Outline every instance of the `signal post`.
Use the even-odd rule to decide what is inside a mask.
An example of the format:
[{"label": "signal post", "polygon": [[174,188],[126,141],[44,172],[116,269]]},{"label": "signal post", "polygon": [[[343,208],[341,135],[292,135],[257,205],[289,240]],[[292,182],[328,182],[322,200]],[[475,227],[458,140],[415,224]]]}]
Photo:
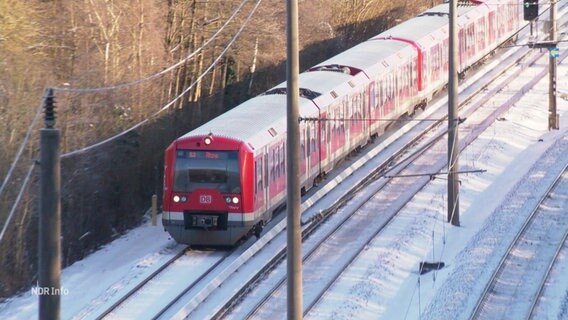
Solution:
[{"label": "signal post", "polygon": [[548,129],[550,130],[554,129],[559,130],[559,116],[557,112],[557,93],[556,89],[557,69],[557,60],[558,48],[556,47],[557,39],[557,10],[556,6],[557,0],[551,0],[550,13],[550,33],[549,38],[551,42],[555,44],[554,50],[550,50],[549,59],[549,116]]},{"label": "signal post", "polygon": [[[557,59],[559,55],[559,51],[557,47],[558,40],[557,35],[557,0],[550,0],[550,9],[549,39],[546,41],[529,42],[529,48],[544,48],[549,50],[549,105],[548,109],[549,113],[548,122],[548,130],[559,129],[559,116],[557,112],[557,93],[556,89],[557,71]],[[531,36],[533,22],[539,18],[539,0],[523,0],[523,19],[531,22]]]}]

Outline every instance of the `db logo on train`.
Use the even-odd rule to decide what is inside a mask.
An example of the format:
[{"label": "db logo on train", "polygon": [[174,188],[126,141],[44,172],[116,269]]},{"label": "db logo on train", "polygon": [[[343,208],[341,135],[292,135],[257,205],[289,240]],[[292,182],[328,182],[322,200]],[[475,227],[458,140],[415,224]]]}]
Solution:
[{"label": "db logo on train", "polygon": [[212,199],[211,195],[200,195],[200,199],[199,202],[203,204],[210,204],[212,203]]}]

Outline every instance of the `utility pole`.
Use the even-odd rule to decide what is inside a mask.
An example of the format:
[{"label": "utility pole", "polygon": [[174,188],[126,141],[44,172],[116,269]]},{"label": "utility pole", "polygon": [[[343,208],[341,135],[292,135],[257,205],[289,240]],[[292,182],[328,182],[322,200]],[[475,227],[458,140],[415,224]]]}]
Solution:
[{"label": "utility pole", "polygon": [[41,172],[40,177],[39,253],[38,291],[39,299],[39,319],[50,319],[55,320],[60,319],[60,301],[61,289],[60,285],[61,257],[61,246],[60,242],[61,224],[60,183],[60,152],[59,145],[60,137],[59,130],[55,129],[55,108],[53,91],[50,87],[46,92],[45,103],[45,128],[40,130],[40,160]]},{"label": "utility pole", "polygon": [[[557,112],[557,94],[556,89],[557,67],[557,59],[556,55],[551,52],[549,55],[549,121],[548,130],[559,129],[559,116]],[[552,43],[556,44],[557,40],[557,11],[556,0],[551,0],[550,11],[550,33],[549,38]]]},{"label": "utility pole", "polygon": [[458,149],[458,132],[457,128],[458,122],[457,110],[458,102],[458,49],[459,45],[457,31],[457,0],[450,0],[449,17],[449,59],[448,108],[448,208],[447,217],[449,222],[455,226],[459,226],[459,186],[458,163],[459,150]]},{"label": "utility pole", "polygon": [[301,246],[300,207],[301,193],[299,179],[299,151],[300,147],[299,114],[299,71],[298,8],[297,0],[287,0],[287,117],[287,222],[287,319],[292,320],[298,320],[303,318],[302,293],[302,273]]}]

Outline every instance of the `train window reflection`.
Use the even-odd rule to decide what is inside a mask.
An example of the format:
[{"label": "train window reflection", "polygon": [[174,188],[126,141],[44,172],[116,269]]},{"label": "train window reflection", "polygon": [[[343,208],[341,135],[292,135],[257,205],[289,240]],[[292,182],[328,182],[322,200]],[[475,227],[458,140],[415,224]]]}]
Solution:
[{"label": "train window reflection", "polygon": [[174,191],[179,192],[191,192],[199,188],[216,189],[223,193],[240,193],[239,165],[238,156],[238,151],[206,151],[178,150],[176,153],[176,159],[174,181]]}]

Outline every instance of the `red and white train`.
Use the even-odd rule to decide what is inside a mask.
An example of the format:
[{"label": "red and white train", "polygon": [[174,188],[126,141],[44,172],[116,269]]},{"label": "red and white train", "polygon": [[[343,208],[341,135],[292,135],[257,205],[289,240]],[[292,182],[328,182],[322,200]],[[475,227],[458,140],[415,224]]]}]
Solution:
[{"label": "red and white train", "polygon": [[[286,200],[286,83],[282,83],[261,95],[249,100],[177,139],[165,150],[165,161],[162,223],[165,228],[177,242],[193,245],[233,245],[240,239],[259,232],[272,215]],[[326,119],[331,121],[304,121],[300,123],[301,149],[300,180],[304,190],[308,189],[337,163],[350,152],[367,143],[370,138],[383,133],[388,122],[379,119],[394,119],[425,105],[435,93],[446,85],[448,76],[449,4],[443,4],[432,8],[411,19],[317,65],[300,74],[300,117]],[[517,32],[522,16],[520,0],[471,1],[472,6],[458,7],[459,71],[464,71]]]}]

